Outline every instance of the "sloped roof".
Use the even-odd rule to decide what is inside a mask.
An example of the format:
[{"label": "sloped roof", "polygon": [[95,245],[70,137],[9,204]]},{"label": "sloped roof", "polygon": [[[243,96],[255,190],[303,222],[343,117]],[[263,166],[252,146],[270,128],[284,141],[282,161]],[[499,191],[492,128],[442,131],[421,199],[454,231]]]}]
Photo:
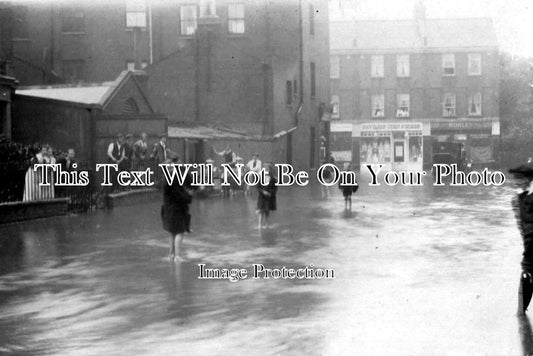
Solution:
[{"label": "sloped roof", "polygon": [[356,52],[362,50],[413,50],[449,48],[462,48],[491,47],[496,48],[498,44],[492,21],[487,18],[465,18],[461,19],[427,19],[421,22],[410,20],[383,20],[344,22],[330,22],[330,48],[332,52],[339,51],[349,51]]},{"label": "sloped roof", "polygon": [[133,71],[123,71],[114,81],[99,83],[85,83],[77,85],[60,85],[42,86],[22,87],[16,90],[17,95],[47,99],[84,105],[96,105],[104,108],[106,104],[127,80],[133,75]]}]

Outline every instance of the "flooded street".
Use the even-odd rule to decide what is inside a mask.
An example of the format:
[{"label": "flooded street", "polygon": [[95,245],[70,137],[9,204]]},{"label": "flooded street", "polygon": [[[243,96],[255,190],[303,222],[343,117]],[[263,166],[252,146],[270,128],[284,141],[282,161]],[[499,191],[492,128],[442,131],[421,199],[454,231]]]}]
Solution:
[{"label": "flooded street", "polygon": [[[168,235],[162,230],[159,216],[160,202],[90,214],[46,219],[0,227],[2,254],[0,266],[0,352],[48,355],[117,355],[121,354],[190,355],[519,355],[533,351],[530,322],[515,317],[522,245],[510,202],[515,190],[511,187],[433,187],[428,181],[424,187],[362,187],[354,197],[353,214],[343,212],[344,202],[337,187],[332,188],[333,195],[328,201],[312,197],[308,188],[279,188],[278,211],[273,215],[274,228],[258,232],[254,198],[241,197],[195,200],[191,206],[193,234],[185,236],[184,245],[190,261],[180,264],[168,263]],[[260,263],[270,268],[315,266],[335,269],[335,279],[318,280],[246,279],[233,283],[226,280],[198,280],[198,263],[221,268],[247,268],[250,276],[252,263]]]}]

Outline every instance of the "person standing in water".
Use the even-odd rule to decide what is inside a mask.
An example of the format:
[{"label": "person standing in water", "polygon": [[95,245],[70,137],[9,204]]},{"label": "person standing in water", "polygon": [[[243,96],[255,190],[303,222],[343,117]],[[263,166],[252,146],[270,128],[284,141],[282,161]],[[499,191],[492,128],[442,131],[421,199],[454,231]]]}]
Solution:
[{"label": "person standing in water", "polygon": [[[350,211],[351,211],[352,207],[352,194],[356,192],[358,189],[358,185],[356,181],[355,184],[341,184],[343,180],[339,180],[339,188],[342,192],[344,198],[345,204],[345,210]],[[350,164],[349,162],[345,162],[343,166],[343,170],[345,171],[349,171],[350,169]]]},{"label": "person standing in water", "polygon": [[258,215],[259,213],[258,224],[258,229],[265,227],[270,228],[269,220],[270,216],[270,212],[276,210],[276,193],[277,191],[276,180],[274,177],[273,166],[271,163],[267,163],[264,168],[266,172],[266,179],[265,186],[259,183],[257,186],[258,191],[257,210]]},{"label": "person standing in water", "polygon": [[515,176],[522,191],[513,200],[513,209],[516,216],[519,229],[522,237],[524,250],[521,264],[522,268],[519,290],[518,301],[518,306],[517,315],[524,315],[530,303],[533,292],[533,164],[530,157],[527,163],[508,171]]},{"label": "person standing in water", "polygon": [[[185,261],[182,249],[183,236],[185,232],[189,232],[190,228],[190,222],[189,205],[192,201],[192,196],[182,184],[181,186],[175,178],[170,186],[164,178],[163,195],[163,205],[161,211],[161,216],[163,224],[163,228],[170,233],[170,239],[169,260],[177,262]],[[169,163],[177,164],[179,161],[179,157],[173,157]],[[175,167],[168,167],[172,171]]]}]

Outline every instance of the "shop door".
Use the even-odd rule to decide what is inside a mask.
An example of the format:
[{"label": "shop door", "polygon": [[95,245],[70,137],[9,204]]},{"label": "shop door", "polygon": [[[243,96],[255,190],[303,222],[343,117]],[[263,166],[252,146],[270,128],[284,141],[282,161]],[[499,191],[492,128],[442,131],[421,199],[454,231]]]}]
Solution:
[{"label": "shop door", "polygon": [[404,162],[405,158],[404,145],[404,141],[395,141],[394,144],[394,162]]}]

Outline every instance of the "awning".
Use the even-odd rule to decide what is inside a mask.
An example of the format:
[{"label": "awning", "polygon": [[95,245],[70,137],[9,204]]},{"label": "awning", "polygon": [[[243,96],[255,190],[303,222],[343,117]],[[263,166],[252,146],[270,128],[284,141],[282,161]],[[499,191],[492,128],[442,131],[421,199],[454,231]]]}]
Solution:
[{"label": "awning", "polygon": [[240,140],[251,140],[255,137],[244,134],[237,133],[230,131],[204,126],[168,126],[168,137],[171,138],[190,139],[223,140],[233,139]]}]

